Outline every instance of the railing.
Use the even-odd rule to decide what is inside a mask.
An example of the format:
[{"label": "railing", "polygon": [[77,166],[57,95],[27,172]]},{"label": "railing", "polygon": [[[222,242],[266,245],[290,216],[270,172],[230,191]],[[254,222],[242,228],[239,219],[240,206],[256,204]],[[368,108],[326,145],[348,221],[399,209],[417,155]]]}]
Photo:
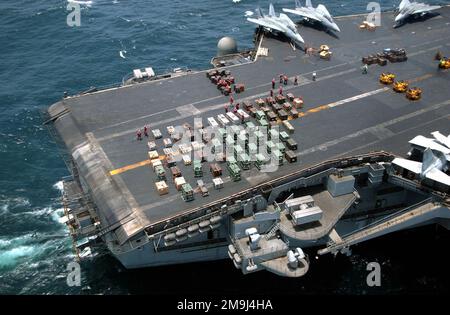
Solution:
[{"label": "railing", "polygon": [[372,222],[367,225],[348,234],[341,237],[343,239],[350,237],[358,233],[375,226],[383,223],[390,220],[390,219],[410,211],[421,206],[433,201],[433,197],[431,197],[417,203],[407,207],[399,211],[395,212],[380,219]]}]

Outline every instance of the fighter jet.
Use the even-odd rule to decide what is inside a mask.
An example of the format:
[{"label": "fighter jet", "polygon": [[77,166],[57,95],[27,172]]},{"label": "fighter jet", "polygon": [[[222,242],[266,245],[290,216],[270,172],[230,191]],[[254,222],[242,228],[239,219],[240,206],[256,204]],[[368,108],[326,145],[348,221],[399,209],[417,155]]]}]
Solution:
[{"label": "fighter jet", "polygon": [[416,174],[419,174],[422,179],[426,178],[442,184],[446,185],[450,187],[450,176],[444,173],[448,169],[446,157],[442,153],[438,152],[434,153],[429,147],[424,151],[422,163],[414,161],[401,158],[395,158],[392,163],[410,171]]},{"label": "fighter jet", "polygon": [[402,0],[398,8],[398,14],[395,18],[395,23],[394,27],[400,26],[405,20],[407,18],[411,16],[423,16],[427,14],[431,11],[442,7],[437,5],[432,6],[424,3],[412,2],[412,3],[408,0]]},{"label": "fighter jet", "polygon": [[305,42],[298,32],[295,23],[285,14],[281,13],[277,17],[274,8],[272,4],[270,4],[269,9],[269,14],[265,16],[260,8],[255,9],[256,14],[256,18],[247,18],[248,21],[259,25],[263,27],[271,32],[279,32],[284,34],[294,42],[300,44]]},{"label": "fighter jet", "polygon": [[283,8],[282,10],[285,12],[290,13],[301,16],[314,21],[318,21],[320,23],[328,29],[335,31],[340,32],[339,28],[328,11],[324,5],[320,4],[315,8],[312,5],[311,0],[306,0],[305,7],[302,6],[299,0],[295,0],[295,9],[287,9]]}]

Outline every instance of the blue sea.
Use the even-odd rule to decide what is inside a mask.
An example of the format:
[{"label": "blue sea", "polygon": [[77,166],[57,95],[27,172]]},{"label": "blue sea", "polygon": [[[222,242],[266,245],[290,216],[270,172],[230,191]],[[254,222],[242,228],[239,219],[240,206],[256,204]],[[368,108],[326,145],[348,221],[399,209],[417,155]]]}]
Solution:
[{"label": "blue sea", "polygon": [[[100,87],[117,83],[133,69],[151,66],[159,73],[175,67],[186,66],[195,70],[209,67],[209,60],[215,55],[217,40],[228,34],[236,39],[240,49],[251,48],[254,27],[245,21],[244,13],[258,6],[267,9],[268,1],[242,0],[236,4],[231,0],[103,0],[81,1],[80,27],[69,27],[66,22],[68,13],[66,0],[17,0],[0,2],[0,270],[0,294],[124,294],[147,293],[235,293],[242,291],[261,293],[304,294],[327,293],[354,294],[421,292],[431,293],[449,291],[449,261],[444,252],[450,237],[440,228],[428,227],[389,236],[356,247],[352,257],[330,256],[315,260],[308,275],[301,279],[284,279],[265,272],[244,276],[228,261],[224,261],[127,271],[110,256],[105,255],[83,264],[81,270],[81,287],[70,287],[66,284],[67,264],[74,259],[67,229],[60,221],[63,210],[60,200],[62,177],[69,174],[60,156],[56,145],[42,124],[41,111],[61,98],[64,92],[75,93],[93,86]],[[354,0],[348,1],[322,1],[334,15],[341,15],[366,12],[366,2]],[[382,268],[382,287],[375,289],[365,286],[366,266],[369,261],[378,261]],[[294,1],[274,1],[276,10],[293,5]],[[392,9],[400,1],[381,1],[382,10]]]}]

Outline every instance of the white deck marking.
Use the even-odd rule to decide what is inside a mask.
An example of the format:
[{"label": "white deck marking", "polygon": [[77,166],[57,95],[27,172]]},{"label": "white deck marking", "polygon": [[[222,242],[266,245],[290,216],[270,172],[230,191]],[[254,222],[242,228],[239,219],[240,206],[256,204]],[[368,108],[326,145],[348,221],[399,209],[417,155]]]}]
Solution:
[{"label": "white deck marking", "polygon": [[391,89],[389,87],[385,87],[383,88],[382,88],[364,93],[345,99],[328,104],[326,105],[331,108],[335,107],[351,102],[380,93]]}]

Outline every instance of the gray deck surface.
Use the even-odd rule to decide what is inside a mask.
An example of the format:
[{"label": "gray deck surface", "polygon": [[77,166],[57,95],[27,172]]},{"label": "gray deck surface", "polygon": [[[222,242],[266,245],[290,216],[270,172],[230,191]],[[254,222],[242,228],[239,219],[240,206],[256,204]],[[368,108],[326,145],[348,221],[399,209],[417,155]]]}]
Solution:
[{"label": "gray deck surface", "polygon": [[[419,134],[426,135],[438,129],[445,134],[450,134],[450,71],[437,71],[437,63],[432,59],[439,48],[445,55],[450,55],[450,8],[446,7],[438,11],[440,15],[422,22],[407,24],[397,29],[392,29],[392,13],[383,14],[382,26],[373,32],[359,30],[358,25],[364,19],[360,16],[337,18],[341,31],[336,39],[323,31],[301,26],[300,32],[308,45],[316,47],[322,44],[328,44],[334,54],[330,61],[321,60],[317,57],[305,55],[301,50],[294,51],[288,43],[264,36],[261,46],[269,49],[268,57],[259,57],[256,62],[229,68],[238,82],[246,84],[246,91],[235,98],[237,103],[242,98],[254,99],[268,95],[271,79],[281,73],[300,76],[299,85],[284,87],[284,91],[303,97],[305,104],[304,110],[341,101],[341,105],[291,121],[296,130],[292,136],[298,143],[299,162],[282,166],[277,172],[261,174],[253,167],[250,172],[243,172],[242,181],[227,183],[219,192],[209,188],[210,195],[204,199],[197,193],[193,202],[184,202],[169,178],[170,194],[160,197],[154,188],[155,175],[148,165],[112,176],[113,180],[120,180],[129,192],[136,203],[146,219],[142,224],[154,223],[171,217],[198,206],[218,200],[256,184],[338,156],[344,156],[381,149],[403,155],[409,148],[407,141]],[[206,126],[206,118],[224,112],[223,107],[228,101],[206,77],[204,71],[180,77],[151,82],[65,99],[63,105],[70,109],[69,114],[82,137],[64,138],[70,150],[83,140],[86,133],[90,133],[102,149],[108,161],[104,166],[108,171],[148,159],[146,141],[139,142],[135,141],[135,131],[147,124],[162,131],[164,137],[168,137],[166,126],[177,125],[187,122],[193,125],[193,117],[203,117]],[[384,87],[378,81],[379,74],[386,71],[393,72],[402,80],[420,80],[413,84],[423,89],[423,99],[414,102],[407,100],[403,94],[398,94],[389,89],[385,91],[376,91]],[[381,51],[386,47],[407,49],[409,61],[385,66],[371,65],[367,75],[361,75],[361,57]],[[197,187],[192,168],[181,166],[182,174],[192,186]],[[117,213],[122,210],[99,207],[101,211],[108,212],[110,217],[120,217]],[[209,164],[203,166],[205,183],[211,183]],[[59,133],[64,133],[64,118],[57,126]],[[311,76],[313,71],[317,72],[317,81],[313,83]],[[158,140],[158,152],[162,153],[162,140]],[[229,176],[224,163],[224,177]]]}]

